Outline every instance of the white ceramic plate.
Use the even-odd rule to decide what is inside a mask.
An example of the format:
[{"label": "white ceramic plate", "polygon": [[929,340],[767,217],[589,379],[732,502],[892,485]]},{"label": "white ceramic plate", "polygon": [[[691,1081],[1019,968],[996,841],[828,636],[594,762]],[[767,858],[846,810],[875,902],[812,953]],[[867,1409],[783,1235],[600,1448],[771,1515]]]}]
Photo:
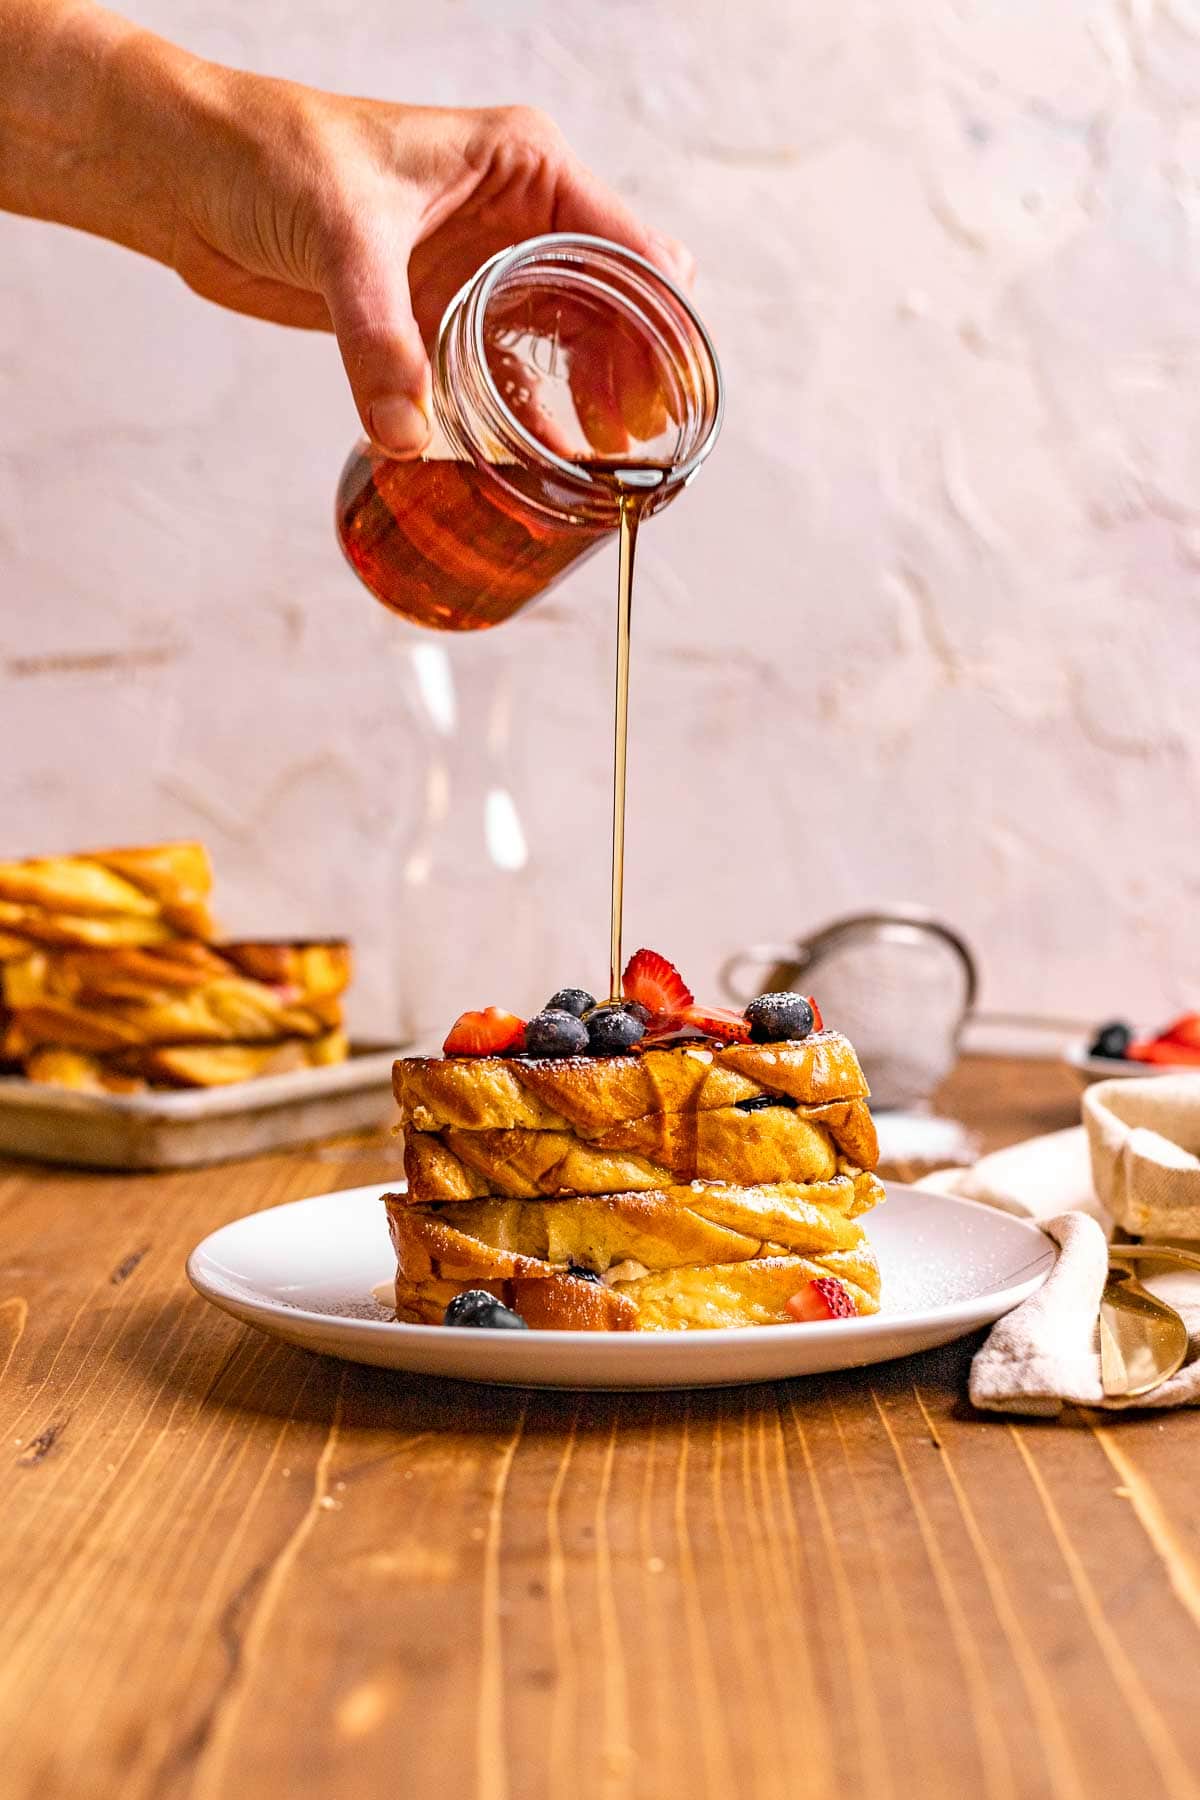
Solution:
[{"label": "white ceramic plate", "polygon": [[889,1183],[887,1205],[871,1214],[870,1231],[883,1273],[884,1310],[871,1318],[747,1329],[656,1334],[489,1331],[396,1323],[372,1297],[372,1289],[390,1279],[394,1266],[380,1197],[397,1183],[334,1192],[244,1217],[212,1233],[192,1253],[186,1269],[197,1290],[227,1312],[289,1342],[349,1360],[425,1374],[512,1385],[607,1389],[730,1385],[867,1365],[945,1344],[997,1319],[1038,1289],[1054,1264],[1055,1248],[1034,1224],[961,1199]]}]

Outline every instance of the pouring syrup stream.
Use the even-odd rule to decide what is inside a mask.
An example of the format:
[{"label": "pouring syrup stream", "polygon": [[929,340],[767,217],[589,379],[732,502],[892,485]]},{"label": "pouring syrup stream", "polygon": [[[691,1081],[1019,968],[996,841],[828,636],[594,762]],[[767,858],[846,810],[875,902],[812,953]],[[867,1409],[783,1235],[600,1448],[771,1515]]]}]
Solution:
[{"label": "pouring syrup stream", "polygon": [[622,996],[622,967],[623,889],[627,769],[630,647],[634,565],[638,526],[655,491],[671,471],[662,466],[590,462],[589,471],[612,485],[618,496],[620,510],[615,687],[610,936],[610,1000],[619,1001]]},{"label": "pouring syrup stream", "polygon": [[633,570],[639,510],[636,502],[624,495],[620,511],[616,665],[614,716],[614,769],[612,833],[610,937],[610,1000],[621,998],[624,858],[628,719],[628,690]]}]

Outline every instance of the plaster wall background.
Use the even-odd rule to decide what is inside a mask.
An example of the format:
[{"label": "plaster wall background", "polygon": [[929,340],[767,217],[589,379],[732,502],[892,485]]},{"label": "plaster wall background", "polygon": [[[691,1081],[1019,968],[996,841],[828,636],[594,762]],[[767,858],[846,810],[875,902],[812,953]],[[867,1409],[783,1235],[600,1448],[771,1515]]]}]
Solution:
[{"label": "plaster wall background", "polygon": [[[138,17],[204,54],[333,87],[450,104],[526,100],[554,113],[585,157],[700,259],[699,301],[726,365],[729,407],[723,442],[694,489],[645,534],[638,601],[627,930],[675,956],[703,992],[725,951],[887,899],[927,902],[978,944],[991,1006],[1156,1018],[1200,997],[1200,820],[1200,8],[1190,0],[640,0],[451,0],[346,9],[329,0],[141,0]],[[409,638],[358,586],[339,558],[330,527],[331,491],[356,424],[332,341],[284,332],[209,308],[161,268],[64,230],[0,216],[0,822],[5,853],[197,833],[213,848],[225,921],[240,932],[350,931],[363,953],[355,1022],[386,1030],[405,984],[435,984],[447,1018],[468,1002],[531,1006],[561,982],[604,982],[614,556],[595,558],[540,609],[483,644],[450,645],[459,731],[447,739],[441,641]],[[488,791],[493,848],[519,862],[510,794],[529,858],[523,867],[490,874],[481,821]]]}]

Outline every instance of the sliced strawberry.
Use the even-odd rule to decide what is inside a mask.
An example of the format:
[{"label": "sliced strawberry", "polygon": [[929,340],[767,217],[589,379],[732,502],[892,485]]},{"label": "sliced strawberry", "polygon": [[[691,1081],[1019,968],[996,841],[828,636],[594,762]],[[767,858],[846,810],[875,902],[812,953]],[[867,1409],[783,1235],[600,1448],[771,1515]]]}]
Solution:
[{"label": "sliced strawberry", "polygon": [[824,1025],[821,1010],[818,1003],[812,995],[806,997],[812,1010],[814,1022],[813,1030],[818,1032],[824,1030]]},{"label": "sliced strawberry", "polygon": [[724,1042],[749,1042],[750,1027],[743,1015],[729,1009],[694,1003],[654,1018],[647,1029],[646,1038],[654,1042],[668,1035],[692,1033],[714,1038]]},{"label": "sliced strawberry", "polygon": [[834,1277],[823,1277],[812,1280],[787,1301],[787,1310],[798,1322],[816,1322],[856,1316],[856,1310],[850,1294],[843,1282]]},{"label": "sliced strawberry", "polygon": [[1125,1053],[1127,1059],[1153,1065],[1172,1066],[1200,1066],[1200,1050],[1178,1042],[1158,1039],[1146,1042],[1136,1042],[1129,1045]]},{"label": "sliced strawberry", "polygon": [[658,953],[644,948],[638,950],[629,960],[623,975],[623,993],[625,998],[642,1004],[653,1014],[674,1012],[691,1005],[695,998],[673,965]]},{"label": "sliced strawberry", "polygon": [[1181,1017],[1159,1034],[1158,1040],[1186,1046],[1192,1049],[1200,1050],[1200,1015],[1193,1013]]},{"label": "sliced strawberry", "polygon": [[477,1010],[464,1012],[458,1019],[445,1040],[443,1048],[445,1055],[484,1056],[502,1054],[523,1045],[525,1022],[508,1011],[493,1006],[481,1011]]},{"label": "sliced strawberry", "polygon": [[638,1052],[667,1049],[688,1044],[699,1045],[706,1041],[706,1035],[697,1028],[683,1021],[681,1015],[670,1014],[655,1020],[642,1038],[633,1048]]}]

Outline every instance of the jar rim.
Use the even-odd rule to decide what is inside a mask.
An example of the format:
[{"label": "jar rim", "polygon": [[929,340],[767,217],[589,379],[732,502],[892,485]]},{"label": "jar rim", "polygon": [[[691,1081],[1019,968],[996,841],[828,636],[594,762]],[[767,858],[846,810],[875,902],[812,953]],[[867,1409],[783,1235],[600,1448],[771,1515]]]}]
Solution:
[{"label": "jar rim", "polygon": [[724,386],[720,364],[711,336],[687,294],[669,277],[637,252],[606,238],[587,233],[545,233],[496,252],[480,268],[446,309],[438,335],[439,354],[461,304],[468,311],[464,323],[473,361],[486,390],[488,404],[517,448],[555,470],[561,476],[598,495],[606,491],[606,484],[582,463],[560,455],[526,427],[500,392],[487,358],[484,325],[488,305],[500,283],[520,265],[565,261],[572,253],[593,251],[622,262],[664,289],[679,307],[711,370],[712,397],[702,438],[685,461],[672,465],[668,485],[673,492],[688,482],[708,456],[719,434],[724,415]]}]

